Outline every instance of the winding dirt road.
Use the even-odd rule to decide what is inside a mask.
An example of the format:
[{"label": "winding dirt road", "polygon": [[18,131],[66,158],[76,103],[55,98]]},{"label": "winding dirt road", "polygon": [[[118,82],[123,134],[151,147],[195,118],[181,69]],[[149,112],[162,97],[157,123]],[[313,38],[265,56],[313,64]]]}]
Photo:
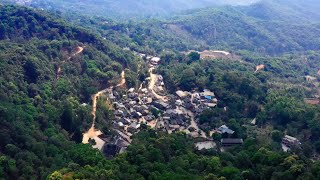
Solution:
[{"label": "winding dirt road", "polygon": [[152,93],[155,98],[161,100],[165,102],[169,100],[167,98],[166,96],[162,96],[158,95],[154,90],[154,87],[157,80],[157,74],[154,74],[152,73],[154,69],[154,67],[153,67],[149,69],[150,76],[150,80],[148,88]]},{"label": "winding dirt road", "polygon": [[[78,54],[82,53],[84,49],[85,46],[83,47],[78,46],[76,49],[76,52],[72,54],[72,55],[67,58],[67,60],[71,60],[70,59]],[[60,65],[57,69],[56,74],[56,79],[59,80],[61,75],[62,69]],[[66,62],[66,60],[64,60],[63,62],[62,60],[62,64]]]},{"label": "winding dirt road", "polygon": [[67,60],[71,60],[70,59],[78,54],[80,54],[84,49],[84,47],[79,46],[76,48],[76,52],[72,54],[72,55],[67,58]]},{"label": "winding dirt road", "polygon": [[[92,96],[92,104],[93,106],[91,114],[92,114],[93,118],[92,125],[90,129],[86,132],[83,134],[83,138],[82,142],[83,144],[87,144],[89,143],[89,139],[94,139],[96,143],[97,144],[92,147],[97,149],[101,150],[105,142],[99,137],[99,136],[103,134],[101,131],[102,130],[95,129],[96,118],[97,104],[98,98],[103,94],[107,93],[109,91],[113,91],[111,90],[115,87],[112,86],[98,92]],[[125,71],[122,71],[121,75],[121,79],[118,85],[116,85],[116,87],[120,87],[125,85],[126,81],[125,80]]]}]

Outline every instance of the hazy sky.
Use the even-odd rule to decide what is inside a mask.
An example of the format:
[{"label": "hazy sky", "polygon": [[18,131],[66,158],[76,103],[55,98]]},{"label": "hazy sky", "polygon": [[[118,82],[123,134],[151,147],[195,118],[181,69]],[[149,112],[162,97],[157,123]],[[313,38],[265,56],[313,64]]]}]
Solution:
[{"label": "hazy sky", "polygon": [[250,4],[261,0],[225,0],[223,1],[229,4],[234,4],[232,3],[239,4]]}]

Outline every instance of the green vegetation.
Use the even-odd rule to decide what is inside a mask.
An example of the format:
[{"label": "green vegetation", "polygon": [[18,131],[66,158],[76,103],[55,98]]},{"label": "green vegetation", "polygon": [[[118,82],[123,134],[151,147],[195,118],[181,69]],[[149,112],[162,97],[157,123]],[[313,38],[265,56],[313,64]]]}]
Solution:
[{"label": "green vegetation", "polygon": [[[92,10],[101,16],[106,9],[97,9],[101,2],[89,4],[85,13],[91,17],[71,15],[74,11],[68,11],[71,6],[76,12],[88,2],[82,1],[70,6],[74,1],[64,1],[33,1],[32,7],[50,7],[56,15],[49,15],[43,11],[13,6],[0,6],[0,179],[176,179],[320,179],[320,164],[318,160],[320,151],[320,107],[306,104],[303,98],[313,98],[319,96],[319,88],[317,82],[319,78],[320,54],[319,23],[316,18],[310,19],[308,14],[298,12],[300,5],[296,0],[292,1],[292,6],[284,11],[272,2],[264,3],[242,8],[224,7],[188,11],[172,19],[122,22],[117,22],[101,17],[92,16]],[[126,71],[126,84],[128,88],[135,87],[147,77],[147,73],[143,64],[139,64],[141,59],[133,55],[132,51],[161,56],[162,63],[156,72],[163,76],[168,91],[174,94],[176,90],[210,89],[215,92],[218,102],[217,108],[206,110],[196,118],[199,122],[199,127],[208,134],[213,129],[225,124],[235,132],[231,137],[246,139],[243,146],[230,148],[227,152],[220,152],[220,143],[215,150],[196,150],[193,143],[197,141],[180,132],[169,135],[142,127],[142,131],[133,137],[133,142],[126,152],[109,161],[98,151],[93,149],[88,145],[81,144],[82,135],[91,125],[91,96],[98,91],[119,82],[121,71]],[[110,120],[114,116],[102,100],[98,100],[96,125],[106,134],[112,134]],[[221,59],[214,58],[203,60],[195,50],[216,49],[231,51],[237,58]],[[281,138],[286,134],[297,137],[302,143],[301,147],[293,148],[287,153],[281,151]],[[82,27],[73,26],[57,18],[57,14]],[[316,7],[307,6],[313,17],[317,17]],[[254,72],[256,66],[262,64],[266,66],[262,71]],[[315,76],[315,81],[306,82],[305,76]],[[226,136],[214,134],[212,138],[217,141]],[[158,109],[151,109],[153,115],[160,116]],[[180,52],[194,50],[188,55]],[[287,0],[281,0],[280,7],[287,2]],[[255,117],[256,125],[249,124]],[[123,50],[126,46],[130,50]]]},{"label": "green vegetation", "polygon": [[[90,127],[92,118],[90,114],[91,106],[82,104],[91,102],[91,95],[113,83],[117,83],[123,68],[128,68],[137,71],[136,57],[107,41],[103,41],[97,36],[89,33],[82,29],[76,28],[68,25],[60,19],[56,20],[42,12],[38,12],[25,8],[9,6],[1,6],[0,11],[1,26],[0,51],[0,146],[1,165],[0,178],[15,179],[19,177],[27,179],[44,179],[51,172],[64,166],[69,162],[74,149],[82,139],[82,133]],[[107,111],[99,112],[97,119],[100,127],[108,127],[110,115]],[[75,54],[81,46],[85,49],[81,53]],[[103,106],[103,102],[99,106]]]},{"label": "green vegetation", "polygon": [[[304,59],[301,59],[299,55],[286,56],[274,58],[268,58],[256,56],[246,56],[246,53],[241,54],[246,61],[241,60],[223,59],[201,60],[195,61],[190,64],[190,56],[182,57],[177,63],[174,56],[170,63],[163,65],[158,69],[158,73],[162,74],[166,83],[168,89],[173,93],[179,89],[190,91],[194,89],[201,89],[207,88],[215,92],[218,102],[218,107],[214,109],[205,111],[199,116],[200,127],[208,132],[226,123],[235,131],[234,137],[248,138],[247,134],[251,129],[246,127],[256,117],[258,127],[263,129],[271,125],[276,129],[272,134],[272,139],[279,144],[279,131],[300,138],[307,144],[311,145],[314,150],[317,146],[314,144],[319,141],[317,129],[319,129],[319,107],[315,106],[311,106],[304,103],[304,98],[317,94],[317,88],[311,83],[307,83],[303,77],[309,72],[315,75],[320,64],[313,60],[319,59],[319,54],[311,52],[305,57],[310,60],[307,63],[303,63]],[[265,70],[255,73],[254,71],[254,64],[265,64]],[[310,151],[305,155],[309,157],[316,151]],[[258,138],[257,134],[248,136]],[[227,111],[223,110],[226,106]]]},{"label": "green vegetation", "polygon": [[[188,138],[183,134],[175,134],[169,135],[157,133],[152,130],[146,130],[136,135],[132,144],[126,153],[121,155],[110,161],[109,161],[97,154],[86,151],[84,147],[76,149],[75,153],[77,158],[65,168],[50,175],[48,179],[55,179],[55,177],[75,179],[97,179],[101,178],[108,179],[127,179],[125,180],[141,179],[203,179],[207,180],[230,179],[319,179],[319,163],[314,163],[305,158],[294,155],[272,151],[269,147],[263,147],[257,144],[257,141],[253,139],[248,139],[243,147],[238,147],[226,153],[222,153],[214,151],[196,151],[193,146],[193,140]],[[83,153],[78,157],[79,152]]]},{"label": "green vegetation", "polygon": [[[111,3],[106,0],[99,0],[94,3],[90,2],[69,0],[67,1],[33,1],[30,6],[38,8],[50,9],[57,14],[73,22],[78,25],[91,29],[93,29],[104,37],[122,47],[128,47],[132,50],[151,54],[163,52],[163,50],[176,51],[215,49],[234,51],[245,50],[265,55],[277,55],[289,52],[301,52],[309,50],[319,50],[320,45],[319,32],[319,23],[318,3],[313,0],[307,2],[295,0],[293,2],[286,0],[275,1],[273,0],[268,0],[249,6],[219,6],[211,8],[190,10],[175,15],[176,16],[161,20],[157,19],[153,19],[133,21],[117,21],[118,18],[122,18],[135,17],[135,15],[129,15],[125,13],[121,13],[122,10],[129,13],[137,10],[140,14],[149,10],[148,5],[154,3],[150,1],[144,3],[130,2],[125,8],[120,11],[113,7],[121,8],[126,4],[125,0]],[[163,8],[176,7],[175,3],[183,3],[177,0],[168,4],[168,2],[163,2]],[[113,11],[119,12],[120,15],[113,16]],[[147,6],[144,10],[139,10],[143,5]],[[130,4],[136,4],[131,6],[136,8],[130,8]],[[104,4],[110,4],[110,6],[104,6]],[[131,10],[125,10],[128,6]],[[110,16],[115,18],[110,20]],[[152,11],[157,12],[153,8]]]},{"label": "green vegetation", "polygon": [[[74,0],[32,0],[26,3],[27,5],[38,8],[43,8],[47,10],[58,10],[63,13],[68,12],[75,13],[79,13],[89,15],[103,16],[115,19],[127,20],[130,19],[137,19],[166,17],[175,13],[185,10],[219,5],[226,4],[238,4],[233,0],[229,1],[223,0],[216,0],[212,1],[208,0],[161,0],[163,1],[155,0],[137,0],[133,1],[127,0],[84,0],[80,1]],[[1,0],[7,2],[20,2],[17,0]],[[243,2],[243,0],[236,0],[240,2]]]}]

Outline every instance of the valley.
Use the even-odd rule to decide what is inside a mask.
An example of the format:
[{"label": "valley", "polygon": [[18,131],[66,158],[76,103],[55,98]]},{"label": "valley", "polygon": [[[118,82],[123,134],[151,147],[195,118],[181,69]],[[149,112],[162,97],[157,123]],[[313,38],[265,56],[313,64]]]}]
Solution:
[{"label": "valley", "polygon": [[46,179],[51,180],[74,179],[156,180],[171,179],[201,180],[310,179],[320,179],[320,110],[319,87],[320,51],[318,2],[314,0],[264,0],[256,1],[248,0],[226,1],[200,0],[129,1],[125,0],[85,0],[81,1],[69,0],[28,1],[0,0],[0,179]]}]

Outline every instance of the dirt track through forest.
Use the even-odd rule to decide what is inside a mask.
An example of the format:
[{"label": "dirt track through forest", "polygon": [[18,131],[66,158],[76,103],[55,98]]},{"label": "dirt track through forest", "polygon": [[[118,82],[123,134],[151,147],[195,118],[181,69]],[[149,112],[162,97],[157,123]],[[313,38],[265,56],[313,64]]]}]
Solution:
[{"label": "dirt track through forest", "polygon": [[[100,149],[101,150],[104,144],[104,141],[100,138],[97,136],[104,134],[100,131],[102,130],[95,129],[96,118],[97,104],[98,99],[101,95],[106,93],[110,90],[111,90],[111,92],[114,87],[112,86],[98,92],[92,96],[92,106],[93,106],[91,114],[93,116],[92,125],[90,129],[86,132],[83,134],[83,138],[82,142],[83,144],[87,144],[89,143],[89,139],[94,139],[96,143],[97,144],[92,147]],[[122,71],[121,75],[121,79],[118,85],[116,85],[116,87],[120,87],[124,86],[126,82],[125,79],[125,71]]]},{"label": "dirt track through forest", "polygon": [[[77,46],[79,47],[76,48],[76,52],[67,58],[67,60],[71,60],[70,59],[78,54],[82,53],[84,49],[84,47]],[[57,69],[56,75],[56,79],[59,80],[61,75],[62,69],[60,65]],[[64,63],[67,61],[65,60],[63,61],[61,62]]]}]

